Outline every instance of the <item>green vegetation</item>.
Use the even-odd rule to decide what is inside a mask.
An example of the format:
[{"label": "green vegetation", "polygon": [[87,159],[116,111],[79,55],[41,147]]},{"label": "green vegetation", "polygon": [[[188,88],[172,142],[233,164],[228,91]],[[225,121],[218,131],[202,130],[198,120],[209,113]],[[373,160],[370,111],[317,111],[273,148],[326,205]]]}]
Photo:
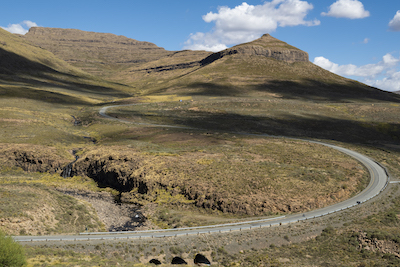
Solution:
[{"label": "green vegetation", "polygon": [[23,266],[26,264],[26,260],[24,250],[22,246],[14,241],[11,237],[5,236],[5,235],[1,230],[0,232],[0,265],[6,267],[18,267]]}]

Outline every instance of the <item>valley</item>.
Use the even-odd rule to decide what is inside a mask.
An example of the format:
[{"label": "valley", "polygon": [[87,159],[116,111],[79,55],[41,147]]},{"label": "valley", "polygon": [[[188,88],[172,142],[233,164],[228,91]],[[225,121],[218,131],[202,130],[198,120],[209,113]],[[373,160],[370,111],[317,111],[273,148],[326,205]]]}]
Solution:
[{"label": "valley", "polygon": [[[75,234],[87,230],[93,232],[111,230],[112,223],[106,224],[98,209],[84,199],[70,196],[90,195],[132,204],[146,220],[138,229],[156,229],[210,225],[273,216],[287,216],[307,212],[349,199],[368,186],[370,176],[363,165],[348,156],[327,147],[299,140],[265,137],[269,135],[322,141],[351,149],[374,159],[388,170],[393,181],[399,176],[399,96],[330,73],[309,62],[307,53],[268,35],[249,43],[240,45],[215,54],[203,51],[167,51],[152,44],[109,34],[91,33],[75,30],[32,28],[26,36],[11,35],[0,28],[0,138],[1,230],[12,235],[46,235]],[[348,244],[351,265],[382,259],[383,252],[366,253],[364,258],[356,253],[364,253],[359,247],[368,238],[397,242],[396,228],[399,224],[397,184],[391,184],[384,194],[356,209],[333,215],[337,219],[309,222],[310,234],[305,233],[294,243],[296,233],[287,225],[277,232],[284,236],[278,242],[258,242],[253,233],[230,253],[221,248],[233,244],[223,238],[207,255],[224,266],[234,262],[252,262],[242,255],[251,255],[266,263],[265,255],[271,255],[271,262],[279,261],[288,250],[307,251],[282,264],[293,267],[300,260],[314,259],[323,262],[323,257],[312,253],[308,246],[324,247],[324,241],[352,238],[356,232],[361,239]],[[94,253],[91,257],[104,257],[111,248],[85,250],[66,245],[56,251],[68,250],[77,253]],[[169,257],[194,251],[206,253],[203,247],[192,243],[192,248],[163,253],[157,248],[152,252]],[[27,248],[32,262],[44,255],[46,250]],[[75,154],[80,158],[72,165],[71,177],[61,177],[62,169],[75,159]],[[141,252],[137,247],[138,256],[125,263],[149,260],[143,255],[152,251]],[[99,115],[99,109],[113,105],[106,114],[119,120],[110,120]],[[383,258],[384,262],[397,263],[394,251]],[[106,261],[125,262],[110,256]],[[77,192],[66,195],[62,192]]]}]

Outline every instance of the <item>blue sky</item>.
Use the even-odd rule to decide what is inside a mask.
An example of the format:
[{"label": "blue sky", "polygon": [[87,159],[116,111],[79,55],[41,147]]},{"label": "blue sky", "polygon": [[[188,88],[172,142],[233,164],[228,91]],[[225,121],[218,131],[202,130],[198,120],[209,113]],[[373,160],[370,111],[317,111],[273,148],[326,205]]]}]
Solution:
[{"label": "blue sky", "polygon": [[45,0],[14,0],[2,2],[0,10],[0,27],[14,33],[24,34],[32,26],[78,29],[88,31],[113,33],[142,41],[149,41],[168,50],[201,49],[216,51],[258,38],[266,32],[275,37],[309,53],[310,61],[330,71],[388,91],[400,91],[400,0],[269,0],[265,1],[257,0],[252,1],[218,0],[187,1],[179,0],[153,0],[143,1],[121,0],[108,1],[76,0],[63,1]]}]

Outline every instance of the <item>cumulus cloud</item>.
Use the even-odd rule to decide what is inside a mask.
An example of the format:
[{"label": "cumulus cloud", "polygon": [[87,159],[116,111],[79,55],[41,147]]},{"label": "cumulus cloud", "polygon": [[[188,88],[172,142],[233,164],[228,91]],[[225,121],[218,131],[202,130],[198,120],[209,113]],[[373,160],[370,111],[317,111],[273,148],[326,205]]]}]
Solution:
[{"label": "cumulus cloud", "polygon": [[385,90],[390,91],[400,91],[400,71],[392,74],[391,75],[380,80],[372,80],[370,81],[368,80],[365,82],[372,86]]},{"label": "cumulus cloud", "polygon": [[319,66],[336,74],[347,77],[352,76],[358,77],[360,81],[372,86],[385,90],[392,91],[400,90],[400,72],[398,71],[400,63],[400,58],[397,58],[392,55],[388,53],[382,57],[381,61],[375,64],[369,64],[361,66],[357,66],[352,64],[342,65],[337,64],[330,61],[330,60],[323,57],[316,57],[313,63]]},{"label": "cumulus cloud", "polygon": [[29,30],[29,28],[38,26],[36,23],[31,21],[26,20],[18,24],[10,24],[6,27],[0,27],[12,33],[17,34],[25,35]]},{"label": "cumulus cloud", "polygon": [[233,8],[225,7],[227,6],[219,7],[217,13],[210,12],[202,17],[205,22],[210,23],[216,23],[212,31],[205,33],[198,32],[190,35],[189,39],[185,42],[185,49],[217,51],[224,49],[229,45],[251,41],[259,37],[263,34],[273,32],[279,27],[295,26],[299,25],[312,26],[321,24],[318,20],[309,21],[305,19],[309,11],[313,9],[313,5],[305,1],[297,0],[273,0],[260,5],[250,5],[245,2]]},{"label": "cumulus cloud", "polygon": [[394,31],[400,31],[400,10],[398,10],[395,15],[393,19],[389,22],[389,28]]},{"label": "cumulus cloud", "polygon": [[358,0],[338,0],[332,4],[329,8],[329,10],[327,13],[323,12],[322,11],[321,15],[326,16],[330,16],[338,18],[360,19],[362,18],[369,17],[370,15],[369,11],[365,11],[363,4]]}]

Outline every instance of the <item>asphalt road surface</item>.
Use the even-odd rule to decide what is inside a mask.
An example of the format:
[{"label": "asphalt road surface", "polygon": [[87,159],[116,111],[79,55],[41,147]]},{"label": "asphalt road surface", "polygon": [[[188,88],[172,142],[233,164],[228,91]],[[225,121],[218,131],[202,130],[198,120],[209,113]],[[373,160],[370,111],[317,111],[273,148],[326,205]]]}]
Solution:
[{"label": "asphalt road surface", "polygon": [[[345,148],[322,142],[302,139],[295,139],[314,143],[330,147],[348,155],[354,158],[363,164],[368,169],[371,178],[368,186],[361,192],[357,195],[349,199],[333,205],[304,213],[268,218],[259,220],[208,226],[170,229],[164,230],[133,231],[115,232],[82,233],[78,235],[39,236],[14,236],[14,240],[21,242],[46,241],[74,241],[97,240],[122,239],[147,238],[193,235],[208,233],[217,233],[259,228],[268,227],[277,227],[282,225],[320,217],[353,207],[367,201],[376,196],[384,190],[389,182],[389,175],[381,165],[370,158],[354,151]],[[108,108],[119,107],[116,105],[102,108],[99,113],[104,117],[126,123],[134,123],[113,117],[106,114]],[[143,124],[147,125],[163,127],[183,128],[190,129],[189,127],[180,127],[164,125]],[[257,136],[274,137],[267,135],[259,135]]]}]

